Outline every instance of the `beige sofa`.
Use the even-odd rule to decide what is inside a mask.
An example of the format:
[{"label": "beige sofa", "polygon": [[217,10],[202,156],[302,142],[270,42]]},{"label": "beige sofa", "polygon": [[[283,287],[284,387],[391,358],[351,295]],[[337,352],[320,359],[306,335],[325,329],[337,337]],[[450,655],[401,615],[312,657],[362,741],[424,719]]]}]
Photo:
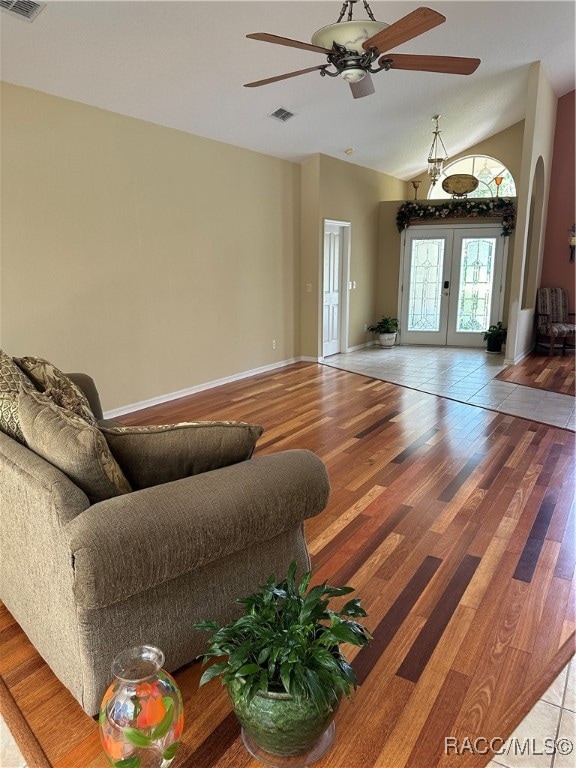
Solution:
[{"label": "beige sofa", "polygon": [[[204,653],[206,634],[192,630],[193,623],[204,618],[227,622],[237,611],[236,598],[249,594],[271,574],[282,575],[294,559],[303,570],[311,565],[303,533],[303,520],[319,513],[327,503],[330,485],[322,460],[308,450],[291,450],[247,460],[94,502],[61,470],[13,437],[0,431],[0,597],[49,666],[89,715],[95,715],[111,675],[110,667],[115,654],[127,647],[149,642],[164,650],[167,670],[173,671]],[[103,419],[95,383],[85,375],[70,374],[88,395],[95,417]]]}]

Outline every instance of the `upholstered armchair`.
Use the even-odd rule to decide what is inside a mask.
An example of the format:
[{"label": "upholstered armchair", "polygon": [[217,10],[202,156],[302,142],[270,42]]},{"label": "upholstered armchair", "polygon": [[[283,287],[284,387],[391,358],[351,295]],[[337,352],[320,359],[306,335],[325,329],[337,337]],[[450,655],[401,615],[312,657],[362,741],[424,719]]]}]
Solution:
[{"label": "upholstered armchair", "polygon": [[569,339],[574,340],[576,325],[570,321],[574,314],[568,311],[568,296],[565,288],[545,287],[537,289],[536,318],[536,344],[545,343],[549,344],[549,356],[553,355],[555,347],[558,343],[562,342],[562,354],[564,354]]},{"label": "upholstered armchair", "polygon": [[325,508],[330,491],[324,463],[309,450],[289,450],[263,456],[252,455],[262,427],[240,422],[199,422],[143,428],[104,423],[96,385],[88,375],[54,373],[35,358],[11,358],[0,350],[0,597],[45,661],[89,715],[95,715],[111,676],[111,661],[124,648],[149,643],[165,651],[167,671],[175,670],[205,652],[205,634],[192,628],[195,622],[209,618],[224,624],[239,612],[236,598],[252,592],[272,574],[281,576],[295,560],[302,571],[311,567],[302,523]]}]

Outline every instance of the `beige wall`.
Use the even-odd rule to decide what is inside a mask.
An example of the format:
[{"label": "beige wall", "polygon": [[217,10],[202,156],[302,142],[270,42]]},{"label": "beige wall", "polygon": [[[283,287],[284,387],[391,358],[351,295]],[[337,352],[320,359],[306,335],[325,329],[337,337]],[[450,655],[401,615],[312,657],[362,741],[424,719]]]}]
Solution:
[{"label": "beige wall", "polygon": [[[527,100],[526,125],[524,136],[520,182],[517,191],[517,229],[512,258],[512,273],[510,283],[510,305],[506,354],[506,362],[517,362],[531,351],[534,341],[534,297],[541,269],[548,199],[550,187],[557,99],[539,61],[530,66]],[[531,272],[527,254],[530,250],[535,253],[536,263],[533,267],[534,278],[526,308],[522,309],[523,282],[528,279]],[[527,243],[530,230],[532,243]]]},{"label": "beige wall", "polygon": [[[302,188],[301,193],[301,220],[302,224],[301,239],[301,284],[300,288],[301,306],[301,354],[308,359],[315,360],[319,357],[318,316],[321,305],[321,265],[322,233],[320,206],[320,155],[316,155],[303,163],[301,173]],[[309,293],[306,289],[307,284],[311,285],[312,289]]]},{"label": "beige wall", "polygon": [[400,318],[400,308],[398,300],[400,267],[401,261],[401,235],[397,229],[395,220],[397,211],[403,200],[398,200],[381,202],[380,215],[379,268],[377,276],[377,302],[375,320],[383,316],[388,316]]},{"label": "beige wall", "polygon": [[322,355],[322,287],[321,282],[323,225],[325,218],[351,223],[350,281],[356,283],[356,288],[349,291],[349,332],[347,342],[348,347],[360,346],[373,338],[363,330],[364,324],[373,323],[377,299],[376,281],[379,252],[379,208],[381,200],[396,199],[404,190],[404,182],[382,173],[320,154],[303,165],[303,187],[303,226],[302,269],[303,292],[308,281],[313,285],[313,293],[302,293],[304,334],[302,351],[303,355],[316,358]]},{"label": "beige wall", "polygon": [[13,356],[30,354],[46,357],[65,370],[87,370],[97,379],[106,409],[114,409],[280,362],[300,355],[300,169],[298,165],[12,85],[2,85],[1,314],[2,348]]}]

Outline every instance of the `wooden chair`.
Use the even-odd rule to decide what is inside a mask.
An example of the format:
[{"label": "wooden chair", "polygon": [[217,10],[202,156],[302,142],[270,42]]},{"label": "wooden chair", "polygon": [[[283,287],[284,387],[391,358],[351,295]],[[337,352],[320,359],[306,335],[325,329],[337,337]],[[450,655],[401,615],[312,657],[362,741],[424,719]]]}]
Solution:
[{"label": "wooden chair", "polygon": [[564,355],[568,340],[575,337],[576,325],[569,320],[576,314],[568,311],[568,296],[565,288],[545,287],[537,290],[536,317],[536,344],[543,343],[548,343],[550,357],[554,354],[556,343],[562,340],[562,354]]}]

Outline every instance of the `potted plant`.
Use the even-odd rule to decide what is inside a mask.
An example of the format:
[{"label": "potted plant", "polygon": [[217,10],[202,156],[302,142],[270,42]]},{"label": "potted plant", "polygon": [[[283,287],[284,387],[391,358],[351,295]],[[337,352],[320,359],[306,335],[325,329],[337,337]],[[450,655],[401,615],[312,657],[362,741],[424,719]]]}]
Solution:
[{"label": "potted plant", "polygon": [[379,342],[380,346],[387,348],[394,346],[396,339],[396,335],[399,329],[399,321],[395,318],[384,316],[376,323],[367,328],[368,331],[379,335]]},{"label": "potted plant", "polygon": [[367,616],[358,599],[349,600],[338,610],[329,607],[330,601],[353,591],[350,586],[332,587],[324,583],[310,588],[311,570],[296,581],[296,565],[293,561],[285,578],[278,582],[273,575],[252,595],[236,600],[243,608],[243,615],[223,627],[210,620],[197,623],[193,627],[212,632],[203,661],[204,665],[217,657],[225,658],[207,667],[200,680],[200,686],[218,676],[228,692],[236,715],[241,723],[243,740],[248,750],[255,756],[270,755],[283,756],[312,755],[315,760],[331,746],[334,730],[333,720],[343,693],[349,698],[357,684],[356,674],[339,647],[343,643],[359,646],[368,644],[372,636],[355,618]]},{"label": "potted plant", "polygon": [[507,336],[507,329],[503,327],[503,323],[499,321],[497,324],[489,326],[488,330],[484,331],[483,338],[487,343],[487,352],[491,352],[500,353],[502,349],[502,345]]}]

